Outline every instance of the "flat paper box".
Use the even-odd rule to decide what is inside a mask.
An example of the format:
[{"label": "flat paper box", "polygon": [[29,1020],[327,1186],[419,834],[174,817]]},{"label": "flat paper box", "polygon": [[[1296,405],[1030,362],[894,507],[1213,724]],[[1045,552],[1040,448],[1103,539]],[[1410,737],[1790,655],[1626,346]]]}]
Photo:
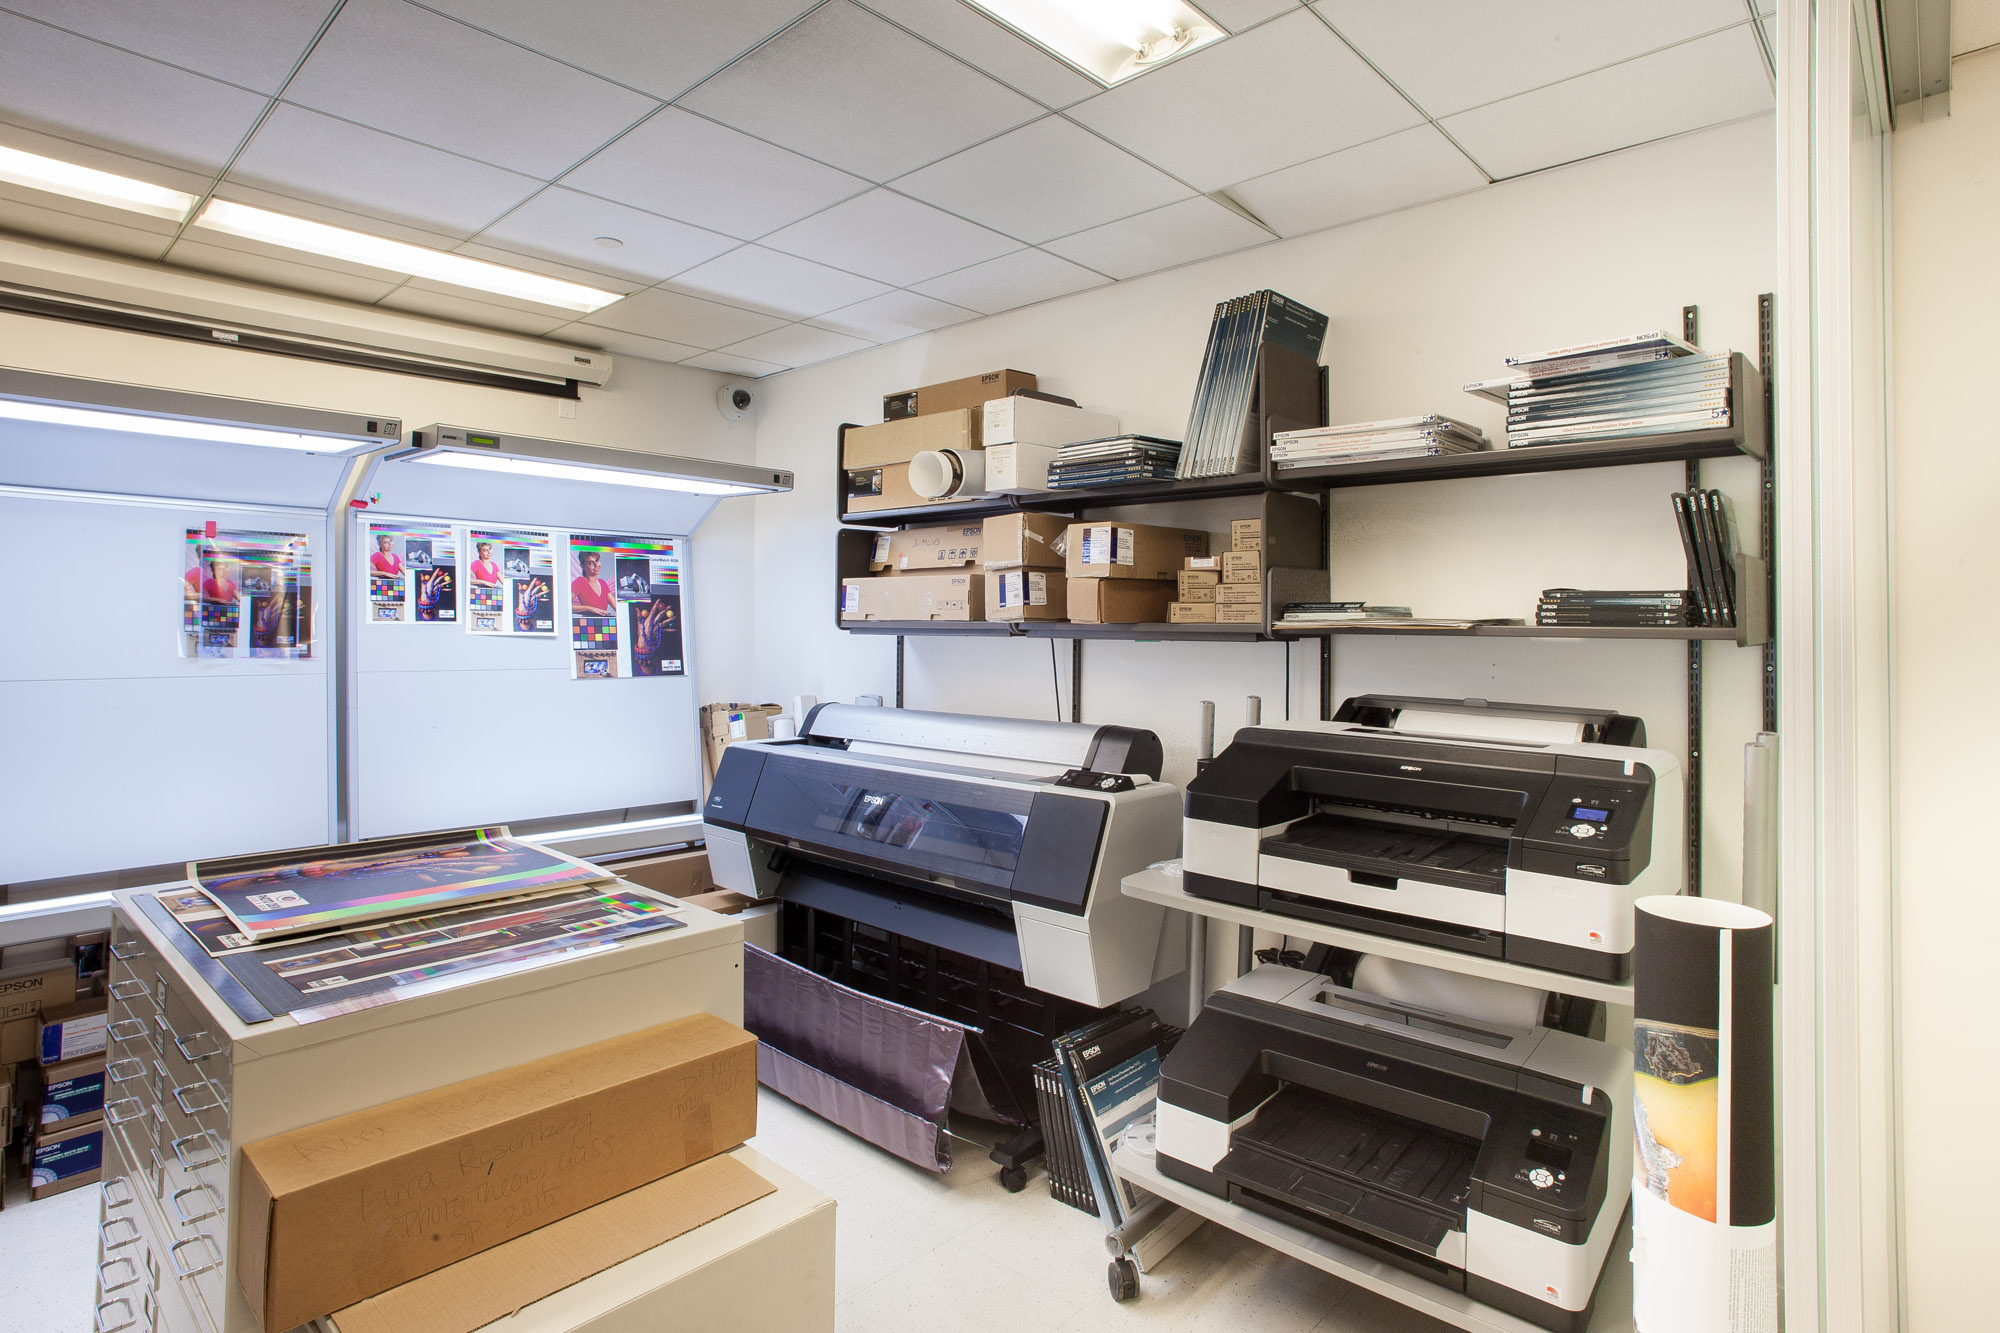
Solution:
[{"label": "flat paper box", "polygon": [[44,1089],[42,1094],[39,1121],[45,1133],[58,1126],[80,1125],[100,1117],[105,1103],[106,1074],[105,1058],[99,1055],[47,1067],[44,1071]]},{"label": "flat paper box", "polygon": [[1262,580],[1262,557],[1258,552],[1233,550],[1222,555],[1222,582],[1227,583],[1255,583]]},{"label": "flat paper box", "polygon": [[1177,600],[1184,602],[1214,602],[1219,581],[1219,575],[1213,571],[1199,570],[1181,570],[1177,576]]},{"label": "flat paper box", "polygon": [[1088,579],[1069,582],[1069,620],[1078,623],[1105,624],[1166,624],[1175,589],[1171,580],[1133,580],[1121,579]]},{"label": "flat paper box", "polygon": [[624,880],[683,901],[691,901],[712,891],[715,885],[705,851],[692,851],[669,856],[648,863],[617,866],[617,874]]},{"label": "flat paper box", "polygon": [[684,903],[724,915],[737,915],[747,907],[756,905],[759,900],[728,890],[715,890],[707,892],[688,895],[681,899]]},{"label": "flat paper box", "polygon": [[989,400],[983,404],[982,441],[990,448],[997,444],[1022,444],[1054,447],[1115,436],[1119,433],[1118,419],[1112,416],[1034,398],[1007,396]]},{"label": "flat paper box", "polygon": [[964,503],[964,497],[922,497],[911,488],[908,478],[909,463],[899,463],[847,472],[847,513],[859,513]]},{"label": "flat paper box", "polygon": [[981,572],[969,570],[963,572],[910,574],[843,580],[842,620],[861,621],[969,621],[982,619],[984,607],[984,581]]},{"label": "flat paper box", "polygon": [[871,556],[871,570],[894,571],[932,571],[980,565],[982,550],[982,523],[973,522],[907,529],[878,535]]},{"label": "flat paper box", "polygon": [[66,960],[26,964],[0,971],[0,1064],[31,1062],[38,1058],[41,1011],[71,1004],[76,1000],[76,972],[73,962]]},{"label": "flat paper box", "polygon": [[1189,556],[1183,562],[1183,569],[1190,571],[1212,571],[1219,577],[1222,566],[1220,555]]},{"label": "flat paper box", "polygon": [[883,401],[883,420],[888,421],[904,419],[916,415],[917,390],[912,389],[884,396]]},{"label": "flat paper box", "polygon": [[287,1329],[367,1299],[739,1145],[756,1129],[756,1038],[714,1015],[699,1014],[243,1145],[237,1216],[237,1269],[244,1294],[267,1330]]},{"label": "flat paper box", "polygon": [[972,406],[957,411],[897,420],[846,429],[842,443],[842,466],[851,470],[908,462],[919,453],[933,450],[978,448],[981,443],[979,411]]},{"label": "flat paper box", "polygon": [[1004,571],[988,571],[985,575],[985,619],[992,621],[1059,621],[1067,619],[1067,579],[1059,571],[1016,569]]},{"label": "flat paper box", "polygon": [[1261,551],[1263,536],[1263,519],[1257,518],[1233,520],[1230,526],[1231,549],[1237,551]]},{"label": "flat paper box", "polygon": [[1176,601],[1170,605],[1169,623],[1177,624],[1194,623],[1214,623],[1217,618],[1217,607],[1213,601],[1196,602]]},{"label": "flat paper box", "polygon": [[1250,583],[1222,583],[1216,586],[1216,600],[1219,605],[1245,605],[1262,607],[1264,591],[1262,583],[1252,582]]},{"label": "flat paper box", "polygon": [[1058,515],[1018,512],[986,518],[982,526],[981,557],[986,569],[1035,568],[1063,570],[1067,519]]},{"label": "flat paper box", "polygon": [[705,1160],[338,1311],[333,1320],[341,1333],[469,1333],[774,1192],[776,1188],[736,1158],[724,1154]]},{"label": "flat paper box", "polygon": [[1036,375],[1016,370],[1001,370],[921,387],[917,390],[917,413],[922,416],[968,409],[976,413],[990,400],[1008,396],[1021,389],[1032,391],[1038,388]]},{"label": "flat paper box", "polygon": [[1215,621],[1220,624],[1264,625],[1263,607],[1257,603],[1229,604],[1217,603]]},{"label": "flat paper box", "polygon": [[988,446],[985,450],[985,490],[997,494],[1039,494],[1048,491],[1048,468],[1058,459],[1060,450],[1053,446],[1012,443]]},{"label": "flat paper box", "polygon": [[43,1132],[37,1136],[30,1158],[31,1198],[38,1199],[96,1182],[102,1176],[104,1127],[101,1121]]},{"label": "flat paper box", "polygon": [[101,998],[42,1010],[38,1062],[48,1066],[103,1053],[106,1049],[108,1017],[106,999]]},{"label": "flat paper box", "polygon": [[1204,531],[1121,523],[1071,523],[1066,534],[1065,571],[1070,578],[1115,578],[1131,580],[1174,580],[1187,557],[1207,554],[1208,536]]}]

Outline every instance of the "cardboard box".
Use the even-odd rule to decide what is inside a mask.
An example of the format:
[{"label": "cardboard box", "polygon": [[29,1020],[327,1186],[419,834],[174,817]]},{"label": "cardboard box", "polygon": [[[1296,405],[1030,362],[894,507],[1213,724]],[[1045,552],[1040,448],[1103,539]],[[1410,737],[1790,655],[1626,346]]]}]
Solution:
[{"label": "cardboard box", "polygon": [[972,449],[981,446],[980,424],[982,419],[977,408],[968,407],[955,412],[890,421],[845,430],[842,445],[842,466],[850,471],[908,462],[920,452],[944,449]]},{"label": "cardboard box", "polygon": [[719,765],[723,750],[733,741],[770,739],[770,719],[782,713],[784,708],[778,704],[725,703],[704,704],[699,712],[704,740],[703,756],[705,789]]},{"label": "cardboard box", "polygon": [[59,1125],[67,1128],[101,1118],[105,1102],[106,1064],[104,1057],[100,1055],[47,1067],[44,1071],[44,1083],[38,1119],[44,1133]]},{"label": "cardboard box", "polygon": [[1230,527],[1231,549],[1235,551],[1261,551],[1263,538],[1263,520],[1260,518],[1232,520]]},{"label": "cardboard box", "polygon": [[1004,571],[988,571],[985,575],[985,619],[992,621],[1061,621],[1067,618],[1067,579],[1057,571],[1017,569]]},{"label": "cardboard box", "polygon": [[1138,580],[1118,578],[1073,580],[1068,583],[1069,617],[1072,622],[1098,624],[1166,624],[1175,590],[1174,584],[1167,580]]},{"label": "cardboard box", "polygon": [[1057,460],[1060,451],[1056,447],[1030,444],[1002,444],[988,446],[985,450],[985,490],[993,494],[1039,494],[1048,491],[1048,469]]},{"label": "cardboard box", "polygon": [[850,471],[845,474],[847,512],[851,514],[916,508],[929,505],[964,504],[963,497],[926,497],[918,495],[909,484],[909,463],[897,463],[873,468]]},{"label": "cardboard box", "polygon": [[31,1062],[38,1058],[41,1014],[46,1009],[69,1005],[77,999],[77,979],[74,963],[66,957],[55,961],[29,964],[0,971],[0,1064]]},{"label": "cardboard box", "polygon": [[1188,557],[1206,555],[1209,536],[1203,531],[1122,523],[1072,523],[1066,533],[1065,571],[1070,578],[1115,578],[1129,580],[1173,580]]},{"label": "cardboard box", "polygon": [[1183,561],[1183,569],[1191,571],[1212,571],[1219,576],[1222,566],[1221,555],[1206,555],[1204,556],[1190,556]]},{"label": "cardboard box", "polygon": [[905,419],[917,415],[917,389],[912,389],[884,396],[883,401],[883,421],[889,421]]},{"label": "cardboard box", "polygon": [[1183,570],[1178,572],[1176,580],[1177,588],[1177,600],[1184,603],[1213,603],[1216,599],[1216,591],[1221,577],[1215,570]]},{"label": "cardboard box", "polygon": [[1262,607],[1264,591],[1262,585],[1258,583],[1220,583],[1216,589],[1216,600],[1219,605],[1248,605]]},{"label": "cardboard box", "polygon": [[104,1124],[100,1121],[55,1130],[37,1135],[30,1158],[31,1197],[37,1200],[94,1183],[101,1178],[104,1156],[103,1146]]},{"label": "cardboard box", "polygon": [[917,391],[916,410],[920,416],[951,412],[963,409],[978,411],[990,400],[1007,397],[1018,389],[1035,390],[1039,386],[1035,375],[1015,370],[1002,370],[921,387]]},{"label": "cardboard box", "polygon": [[43,1010],[41,1017],[38,1059],[43,1066],[50,1066],[104,1053],[107,1043],[107,1000],[101,998]]},{"label": "cardboard box", "polygon": [[844,580],[841,619],[865,621],[970,621],[984,618],[983,578],[979,572],[969,570],[951,573],[903,574]]},{"label": "cardboard box", "polygon": [[1117,417],[1038,399],[1019,396],[995,397],[983,404],[982,441],[989,448],[997,444],[1023,444],[1055,447],[1118,435],[1119,425]]},{"label": "cardboard box", "polygon": [[870,569],[883,572],[931,571],[980,565],[982,552],[982,523],[970,522],[886,532],[877,535],[871,555]]},{"label": "cardboard box", "polygon": [[1222,555],[1222,581],[1226,583],[1260,583],[1262,578],[1262,557],[1260,552],[1233,550]]},{"label": "cardboard box", "polygon": [[1266,623],[1261,603],[1224,604],[1217,603],[1215,617],[1216,623],[1261,626]]},{"label": "cardboard box", "polygon": [[241,1288],[266,1329],[287,1329],[349,1306],[651,1182],[743,1143],[756,1131],[756,1037],[711,1014],[696,1015],[246,1144],[241,1148],[236,1257]]},{"label": "cardboard box", "polygon": [[1024,512],[1016,512],[987,518],[982,525],[981,558],[985,569],[1037,568],[1063,569],[1068,520],[1062,516]]},{"label": "cardboard box", "polygon": [[730,890],[716,890],[709,892],[684,896],[682,902],[724,915],[736,915],[746,908],[757,904],[759,900]]},{"label": "cardboard box", "polygon": [[621,864],[615,868],[621,878],[645,888],[679,899],[686,900],[712,891],[715,887],[706,851],[690,851],[634,864]]},{"label": "cardboard box", "polygon": [[1178,601],[1169,604],[1169,623],[1177,624],[1198,623],[1214,623],[1217,618],[1217,606],[1212,600],[1196,602]]},{"label": "cardboard box", "polygon": [[334,1321],[343,1333],[470,1333],[771,1193],[777,1188],[733,1156],[716,1156],[336,1312]]}]

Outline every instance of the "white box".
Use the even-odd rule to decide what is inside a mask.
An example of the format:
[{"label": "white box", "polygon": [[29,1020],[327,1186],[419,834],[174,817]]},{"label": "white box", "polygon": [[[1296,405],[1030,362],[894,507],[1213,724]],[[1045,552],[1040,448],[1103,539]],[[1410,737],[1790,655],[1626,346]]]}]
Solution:
[{"label": "white box", "polygon": [[986,478],[984,484],[989,494],[1034,494],[1046,491],[1048,470],[1059,454],[1057,446],[1033,444],[1005,444],[985,449]]},{"label": "white box", "polygon": [[1057,446],[1118,435],[1120,426],[1116,417],[1042,400],[1015,395],[991,400],[984,404],[984,416],[981,440],[989,449],[996,444],[1027,444]]}]

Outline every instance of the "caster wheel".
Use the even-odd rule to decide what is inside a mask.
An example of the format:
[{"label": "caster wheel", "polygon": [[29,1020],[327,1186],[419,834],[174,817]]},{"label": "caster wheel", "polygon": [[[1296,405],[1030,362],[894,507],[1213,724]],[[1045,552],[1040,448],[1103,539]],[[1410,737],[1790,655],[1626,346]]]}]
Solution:
[{"label": "caster wheel", "polygon": [[1017,1166],[1003,1166],[999,1172],[999,1181],[1009,1193],[1020,1193],[1027,1183],[1027,1173],[1025,1167]]},{"label": "caster wheel", "polygon": [[1139,1288],[1137,1267],[1129,1258],[1120,1257],[1112,1259],[1107,1268],[1107,1279],[1112,1298],[1117,1302],[1126,1302],[1137,1296]]}]

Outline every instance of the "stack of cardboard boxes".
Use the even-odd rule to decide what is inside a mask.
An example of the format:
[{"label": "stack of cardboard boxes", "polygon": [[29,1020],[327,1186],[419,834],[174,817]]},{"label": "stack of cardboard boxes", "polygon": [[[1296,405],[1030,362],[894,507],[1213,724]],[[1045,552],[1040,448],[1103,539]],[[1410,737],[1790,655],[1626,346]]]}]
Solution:
[{"label": "stack of cardboard boxes", "polygon": [[985,519],[979,546],[984,567],[984,618],[990,621],[1062,621],[1068,619],[1068,582],[1065,572],[1067,520],[1058,515],[1018,512]]},{"label": "stack of cardboard boxes", "polygon": [[876,621],[972,621],[982,619],[985,603],[981,567],[983,538],[982,523],[974,522],[878,533],[871,556],[869,577],[843,579],[841,616],[843,620]]},{"label": "stack of cardboard boxes", "polygon": [[1244,519],[1231,522],[1230,550],[1218,555],[1189,556],[1177,574],[1177,595],[1170,609],[1171,624],[1215,623],[1263,628],[1265,624],[1264,597],[1265,549],[1262,519]]},{"label": "stack of cardboard boxes", "polygon": [[841,433],[842,466],[845,476],[845,512],[855,514],[955,502],[953,496],[933,500],[916,494],[909,481],[910,462],[920,453],[951,450],[963,454],[984,449],[984,407],[989,400],[1005,398],[1019,390],[1035,391],[1038,382],[1033,374],[1005,369],[891,395],[884,400],[884,420],[881,424],[850,428]]},{"label": "stack of cardboard boxes", "polygon": [[1069,616],[1074,623],[1097,624],[1165,623],[1176,593],[1176,577],[1187,561],[1208,555],[1209,534],[1196,530],[1111,522],[1071,523],[1066,532],[1066,573],[1069,579]]},{"label": "stack of cardboard boxes", "polygon": [[103,1114],[105,1102],[105,1000],[88,994],[98,977],[95,969],[80,982],[77,951],[101,952],[101,936],[72,938],[59,958],[0,969],[0,1146],[10,1145],[18,1132],[21,1165],[30,1175],[32,1197],[38,1199],[97,1181],[101,1170]]}]

